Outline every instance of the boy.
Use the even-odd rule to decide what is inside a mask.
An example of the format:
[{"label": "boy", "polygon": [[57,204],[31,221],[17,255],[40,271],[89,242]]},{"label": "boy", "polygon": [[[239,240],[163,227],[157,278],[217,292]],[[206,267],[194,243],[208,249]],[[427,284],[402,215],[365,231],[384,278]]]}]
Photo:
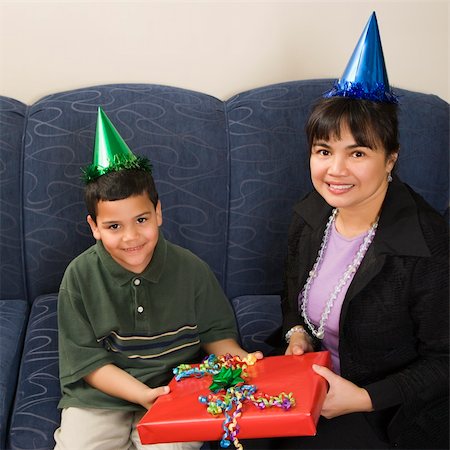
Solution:
[{"label": "boy", "polygon": [[159,229],[162,223],[161,206],[147,160],[134,156],[103,111],[99,108],[93,164],[85,170],[85,199],[89,215],[87,220],[97,243],[72,261],[66,271],[60,288],[58,305],[61,399],[59,406],[62,410],[61,427],[55,432],[56,450],[181,449],[199,449],[202,443],[198,442],[146,446],[141,444],[136,429],[137,422],[158,397],[170,392],[166,384],[172,377],[171,369],[181,363],[199,360],[202,351],[221,355],[227,353],[244,357],[248,355],[237,343],[237,332],[232,308],[208,266],[190,252],[166,241]]}]

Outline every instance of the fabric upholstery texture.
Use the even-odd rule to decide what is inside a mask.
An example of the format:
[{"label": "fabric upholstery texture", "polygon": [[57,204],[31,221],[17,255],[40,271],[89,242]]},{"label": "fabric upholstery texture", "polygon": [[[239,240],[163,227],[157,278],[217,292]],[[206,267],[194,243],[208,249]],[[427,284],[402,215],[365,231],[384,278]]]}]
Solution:
[{"label": "fabric upholstery texture", "polygon": [[266,341],[279,327],[282,320],[280,296],[276,295],[251,295],[247,296],[236,297],[232,299],[232,303],[236,316],[240,333],[241,345],[250,352],[261,351],[266,355],[270,353],[273,349]]},{"label": "fabric upholstery texture", "polygon": [[14,413],[11,419],[9,434],[6,449],[50,449],[54,448],[53,432],[59,425],[60,413],[57,407],[60,397],[59,373],[58,364],[57,309],[57,294],[39,296],[33,303],[25,338],[16,397],[14,407]]},{"label": "fabric upholstery texture", "polygon": [[27,302],[23,300],[13,300],[9,299],[0,301],[0,448],[5,448],[6,434],[9,418],[8,414],[14,399],[18,376],[18,372],[22,351],[22,347],[27,321],[29,306]]},{"label": "fabric upholstery texture", "polygon": [[21,217],[22,194],[21,190],[22,172],[22,150],[27,109],[26,105],[12,99],[0,97],[0,299],[25,299],[27,296],[25,284],[22,251],[23,247]]},{"label": "fabric upholstery texture", "polygon": [[449,127],[449,104],[433,95],[421,94],[398,89],[399,98],[399,116],[400,152],[397,166],[397,173],[401,179],[409,185],[443,215],[449,210],[449,151],[450,147],[449,138],[450,134]]},{"label": "fabric upholstery texture", "polygon": [[57,291],[65,267],[78,254],[94,242],[86,222],[86,212],[82,196],[83,186],[80,180],[81,168],[91,163],[97,113],[97,107],[101,106],[134,153],[148,157],[153,164],[155,181],[160,195],[163,209],[163,228],[166,238],[193,251],[209,263],[218,278],[223,284],[225,259],[225,236],[223,224],[227,222],[227,158],[223,103],[207,95],[170,87],[147,85],[114,85],[78,90],[49,96],[39,101],[30,108],[25,149],[24,172],[24,234],[30,299],[45,293]]},{"label": "fabric upholstery texture", "polygon": [[[241,93],[225,101],[200,93],[174,87],[145,84],[128,84],[96,86],[49,95],[30,106],[0,96],[0,336],[17,345],[0,344],[0,363],[12,370],[0,372],[0,387],[7,392],[0,412],[2,437],[7,436],[7,449],[53,449],[53,432],[60,422],[57,407],[59,396],[56,307],[58,287],[67,264],[94,242],[86,222],[80,169],[91,162],[98,105],[103,108],[134,153],[149,157],[162,204],[164,234],[167,239],[193,251],[210,265],[234,307],[243,344],[250,350],[272,350],[265,340],[280,325],[281,313],[279,303],[288,229],[294,204],[311,189],[304,125],[312,104],[331,85],[331,80],[303,80],[266,86]],[[400,150],[398,174],[442,214],[448,209],[449,109],[447,103],[435,96],[397,89],[400,99]],[[11,359],[17,353],[23,357]]]},{"label": "fabric upholstery texture", "polygon": [[311,189],[308,168],[308,154],[303,128],[313,100],[319,97],[327,83],[289,83],[256,89],[238,95],[226,103],[230,133],[230,163],[231,171],[230,216],[227,282],[226,289],[231,298],[239,295],[277,293],[281,290],[283,260],[287,242],[286,237],[293,204]]},{"label": "fabric upholstery texture", "polygon": [[[230,143],[230,217],[226,290],[230,298],[246,294],[275,294],[281,292],[284,259],[287,243],[287,231],[291,218],[293,205],[311,190],[307,144],[304,129],[305,124],[313,103],[329,88],[331,80],[310,80],[284,83],[255,89],[239,94],[227,102]],[[402,180],[409,184],[442,214],[448,209],[449,117],[448,104],[435,96],[396,89],[400,98],[399,121],[400,142],[401,146],[398,163],[398,173]]]}]

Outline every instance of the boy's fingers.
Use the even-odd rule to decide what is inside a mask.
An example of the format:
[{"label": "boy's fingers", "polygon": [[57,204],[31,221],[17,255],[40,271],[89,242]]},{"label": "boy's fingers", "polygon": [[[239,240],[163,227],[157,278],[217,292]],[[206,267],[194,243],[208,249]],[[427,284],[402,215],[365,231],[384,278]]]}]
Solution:
[{"label": "boy's fingers", "polygon": [[257,360],[263,359],[264,357],[263,353],[261,351],[258,351],[254,352],[254,354]]},{"label": "boy's fingers", "polygon": [[260,360],[264,357],[262,352],[260,351],[255,351],[257,352],[252,352],[247,354],[247,356],[242,360],[245,362],[247,362],[247,364],[252,365],[258,360]]},{"label": "boy's fingers", "polygon": [[155,399],[162,395],[165,395],[169,393],[170,392],[170,388],[167,386],[162,386],[160,387],[154,388],[153,391],[154,397]]}]

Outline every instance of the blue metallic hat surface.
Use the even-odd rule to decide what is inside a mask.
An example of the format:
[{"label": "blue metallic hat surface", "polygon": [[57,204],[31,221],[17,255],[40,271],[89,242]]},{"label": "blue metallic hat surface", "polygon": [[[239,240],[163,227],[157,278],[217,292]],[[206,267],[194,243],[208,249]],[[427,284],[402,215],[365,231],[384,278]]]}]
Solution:
[{"label": "blue metallic hat surface", "polygon": [[360,37],[351,57],[343,74],[331,90],[324,94],[325,98],[334,97],[347,97],[359,99],[364,99],[381,102],[394,103],[398,102],[397,97],[390,88],[383,54],[376,16],[375,12],[373,12]]}]

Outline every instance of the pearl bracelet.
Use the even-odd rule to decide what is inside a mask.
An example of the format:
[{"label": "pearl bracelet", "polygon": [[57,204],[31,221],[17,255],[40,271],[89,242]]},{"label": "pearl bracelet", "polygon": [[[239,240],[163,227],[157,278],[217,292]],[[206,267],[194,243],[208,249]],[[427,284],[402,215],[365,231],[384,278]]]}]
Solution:
[{"label": "pearl bracelet", "polygon": [[294,333],[303,333],[310,339],[311,339],[308,333],[307,332],[303,327],[304,326],[297,325],[288,330],[287,333],[285,335],[285,339],[287,343],[289,343],[291,338]]}]

